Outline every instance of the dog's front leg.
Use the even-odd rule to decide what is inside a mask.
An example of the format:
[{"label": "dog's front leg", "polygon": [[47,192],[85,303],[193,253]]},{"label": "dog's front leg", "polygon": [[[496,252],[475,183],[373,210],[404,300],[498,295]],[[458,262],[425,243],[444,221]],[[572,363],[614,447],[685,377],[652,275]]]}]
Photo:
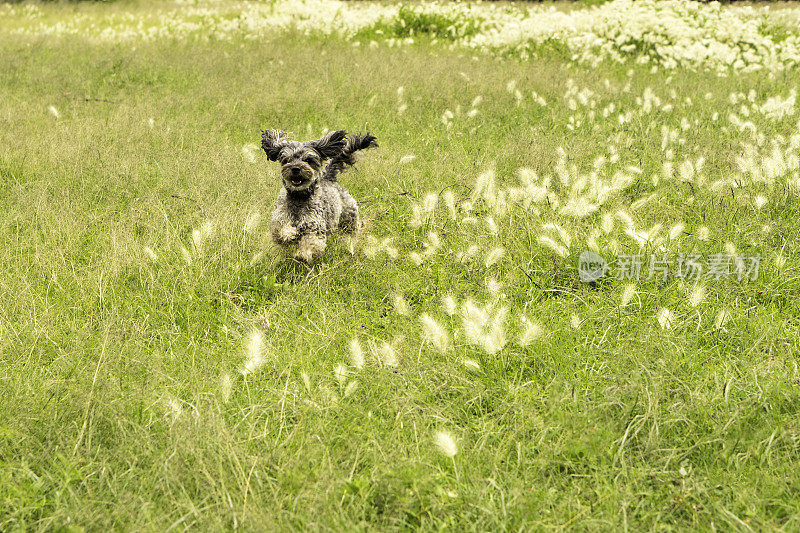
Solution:
[{"label": "dog's front leg", "polygon": [[322,234],[305,234],[300,239],[297,250],[294,256],[295,260],[305,263],[310,263],[317,259],[325,250],[327,242],[327,238]]},{"label": "dog's front leg", "polygon": [[290,218],[283,211],[276,211],[273,215],[270,225],[270,229],[273,240],[280,245],[286,245],[297,241],[299,234],[298,230],[291,222]]}]

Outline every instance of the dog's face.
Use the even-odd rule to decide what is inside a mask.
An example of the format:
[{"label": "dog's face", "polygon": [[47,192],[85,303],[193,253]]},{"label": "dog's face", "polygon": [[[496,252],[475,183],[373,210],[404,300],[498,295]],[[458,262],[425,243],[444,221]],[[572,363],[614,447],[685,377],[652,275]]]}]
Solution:
[{"label": "dog's face", "polygon": [[345,144],[345,130],[340,130],[332,132],[320,139],[312,141],[302,142],[286,140],[287,133],[274,130],[267,130],[262,133],[262,147],[270,160],[277,161],[282,165],[281,174],[283,185],[289,193],[304,193],[314,189],[319,179],[324,163],[329,159],[341,154]]},{"label": "dog's face", "polygon": [[305,143],[297,143],[297,147],[286,147],[281,150],[278,160],[282,166],[281,171],[281,175],[284,187],[290,192],[303,192],[307,191],[315,186],[319,178],[319,172],[322,166],[323,161],[322,157],[317,151],[310,147]]}]

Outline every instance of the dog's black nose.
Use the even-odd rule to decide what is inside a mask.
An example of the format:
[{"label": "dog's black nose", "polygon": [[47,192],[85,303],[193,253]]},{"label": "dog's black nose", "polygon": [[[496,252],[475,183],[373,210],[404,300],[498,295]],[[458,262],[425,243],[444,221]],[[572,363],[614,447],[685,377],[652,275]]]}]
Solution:
[{"label": "dog's black nose", "polygon": [[301,172],[301,168],[297,166],[294,166],[290,168],[292,175],[296,176],[300,174]]}]

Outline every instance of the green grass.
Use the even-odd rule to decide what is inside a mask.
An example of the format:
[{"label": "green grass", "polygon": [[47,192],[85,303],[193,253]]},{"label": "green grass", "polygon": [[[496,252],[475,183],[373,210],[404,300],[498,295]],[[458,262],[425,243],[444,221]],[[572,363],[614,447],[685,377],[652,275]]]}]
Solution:
[{"label": "green grass", "polygon": [[[721,78],[700,72],[656,72],[631,66],[576,67],[554,52],[525,62],[459,52],[423,42],[404,48],[370,47],[287,34],[261,42],[89,44],[78,38],[3,36],[0,49],[0,399],[0,530],[331,529],[584,530],[794,530],[799,527],[800,439],[798,372],[798,201],[785,179],[721,193],[675,181],[650,181],[662,169],[661,126],[680,130],[681,117],[698,120],[674,146],[677,162],[704,157],[707,182],[734,176],[742,143],[758,141],[729,125],[729,93],[756,90],[759,102],[798,86],[797,71]],[[586,174],[611,142],[620,153],[611,171],[635,164],[643,173],[601,208],[610,214],[654,193],[648,206],[632,213],[639,227],[684,222],[688,236],[670,252],[720,252],[726,242],[764,258],[757,282],[707,281],[708,299],[695,309],[685,303],[689,283],[642,281],[630,306],[618,305],[624,282],[578,283],[576,264],[586,234],[601,223],[598,214],[574,222],[541,206],[498,217],[499,237],[450,220],[441,209],[421,228],[408,227],[413,205],[431,191],[453,190],[458,200],[467,199],[479,173],[494,167],[500,185],[513,185],[520,166],[551,175],[563,146],[569,162]],[[304,139],[334,128],[373,131],[382,145],[341,179],[360,203],[367,235],[392,238],[402,257],[349,255],[344,238],[334,238],[322,261],[311,268],[295,264],[269,243],[265,221],[251,234],[242,230],[248,215],[258,211],[266,221],[279,186],[278,168],[259,153],[252,164],[241,152],[267,126],[285,129]],[[527,348],[510,343],[492,356],[456,337],[444,356],[421,342],[418,314],[428,312],[453,332],[460,321],[441,312],[441,295],[487,301],[486,276],[499,280],[512,319],[522,310],[542,323],[546,335]],[[619,124],[615,116],[633,108],[647,86],[676,110]],[[561,258],[536,242],[546,222],[562,223],[573,235],[569,258]],[[254,326],[264,331],[268,362],[259,372],[242,377],[247,337]],[[491,268],[454,260],[471,243],[506,248],[506,258]],[[769,155],[771,139],[797,134],[796,115],[775,121],[753,117],[765,138],[757,150]],[[594,120],[585,107],[571,112],[563,95],[570,80],[597,93]],[[363,345],[369,362],[339,382],[333,368],[347,362],[353,337]],[[418,268],[406,256],[421,247],[429,231],[439,233],[443,248]],[[395,369],[380,366],[369,349],[393,341],[401,362]],[[451,459],[438,452],[432,436],[441,429],[457,437],[459,452]],[[192,231],[211,220],[216,229],[199,254],[192,246]],[[664,332],[654,318],[662,306],[676,313],[676,326]],[[391,300],[402,292],[414,316],[396,314]],[[439,117],[459,105],[463,111],[448,130]],[[506,85],[512,79],[526,98],[520,107]],[[477,95],[484,97],[475,118],[463,116]],[[713,324],[721,308],[732,317],[722,330]],[[707,243],[692,237],[702,224],[712,231]],[[750,196],[759,192],[769,201],[758,211]],[[531,90],[546,98],[546,108],[531,103]],[[566,129],[570,116],[587,123],[573,131]],[[224,397],[223,376],[232,377],[232,395]],[[611,102],[618,110],[606,120],[599,113]],[[465,356],[480,363],[477,372],[463,366]],[[619,240],[622,251],[637,252],[631,241]],[[482,216],[493,208],[478,201],[475,210]],[[407,110],[398,116],[400,85]]]}]

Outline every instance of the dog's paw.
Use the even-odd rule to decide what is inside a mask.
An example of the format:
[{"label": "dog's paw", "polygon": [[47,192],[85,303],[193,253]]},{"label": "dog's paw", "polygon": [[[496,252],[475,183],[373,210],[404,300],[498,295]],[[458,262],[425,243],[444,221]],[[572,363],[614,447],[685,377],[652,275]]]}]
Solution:
[{"label": "dog's paw", "polygon": [[298,229],[291,225],[287,225],[280,228],[278,232],[278,238],[280,242],[286,243],[294,241],[298,238]]},{"label": "dog's paw", "polygon": [[298,249],[294,256],[294,259],[299,262],[306,264],[310,264],[314,258],[312,252],[308,249],[302,248]]}]

